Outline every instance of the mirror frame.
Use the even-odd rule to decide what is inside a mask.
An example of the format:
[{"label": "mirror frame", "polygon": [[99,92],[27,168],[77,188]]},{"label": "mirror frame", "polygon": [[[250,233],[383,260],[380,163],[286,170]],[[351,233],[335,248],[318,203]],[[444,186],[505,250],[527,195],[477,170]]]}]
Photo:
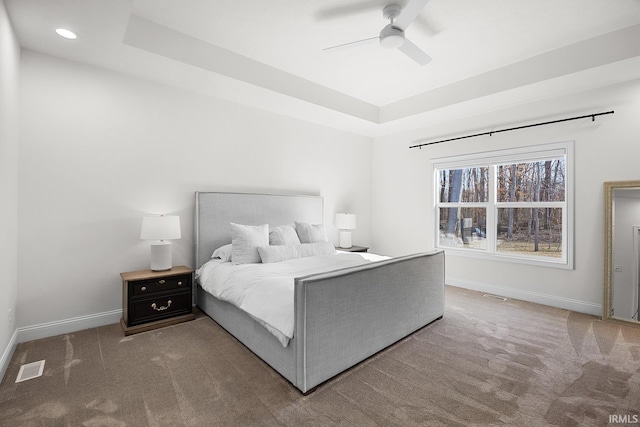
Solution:
[{"label": "mirror frame", "polygon": [[605,208],[605,235],[604,276],[603,313],[602,320],[640,327],[640,322],[613,317],[611,316],[612,294],[613,252],[613,220],[614,198],[614,193],[616,189],[626,189],[635,188],[640,189],[640,180],[632,181],[614,181],[604,182]]}]

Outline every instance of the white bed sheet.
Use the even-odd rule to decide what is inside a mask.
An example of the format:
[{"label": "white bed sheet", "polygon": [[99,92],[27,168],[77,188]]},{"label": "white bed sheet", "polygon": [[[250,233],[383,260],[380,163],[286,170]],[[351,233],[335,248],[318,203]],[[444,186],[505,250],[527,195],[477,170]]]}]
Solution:
[{"label": "white bed sheet", "polygon": [[352,253],[339,251],[334,255],[326,255],[295,259],[267,264],[234,264],[230,262],[223,262],[219,259],[213,259],[204,264],[196,273],[197,277],[202,288],[217,298],[228,302],[243,310],[266,328],[286,347],[294,332],[294,278],[349,267],[386,259],[390,257],[367,253]]}]

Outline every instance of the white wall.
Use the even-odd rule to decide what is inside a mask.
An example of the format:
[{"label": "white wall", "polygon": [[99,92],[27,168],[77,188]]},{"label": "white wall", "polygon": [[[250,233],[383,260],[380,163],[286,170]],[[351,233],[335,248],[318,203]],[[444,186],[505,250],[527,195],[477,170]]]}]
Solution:
[{"label": "white wall", "polygon": [[[524,105],[518,105],[499,111],[479,112],[476,116],[430,127],[417,131],[374,140],[373,153],[373,246],[376,251],[393,255],[433,249],[432,210],[429,197],[433,182],[429,165],[430,158],[490,150],[571,140],[575,140],[575,267],[573,271],[454,256],[448,256],[446,262],[446,280],[450,284],[600,315],[602,307],[604,258],[604,210],[603,181],[640,179],[638,164],[640,155],[640,80],[601,89]],[[615,109],[615,114],[598,118],[593,122],[585,120],[545,126],[428,146],[420,150],[407,148],[423,137],[432,141],[541,121]]]},{"label": "white wall", "polygon": [[15,347],[15,338],[16,324],[15,319],[18,283],[17,274],[18,269],[17,258],[17,230],[18,218],[17,214],[18,186],[18,100],[20,49],[7,14],[4,2],[0,0],[0,201],[0,267],[3,277],[0,281],[0,379],[1,379]]},{"label": "white wall", "polygon": [[257,191],[277,193],[319,194],[325,197],[325,219],[332,240],[338,242],[338,231],[333,228],[333,213],[346,210],[358,214],[358,228],[354,233],[355,244],[370,244],[371,170],[371,139],[361,137],[239,105],[29,51],[23,51],[21,69],[21,147],[19,163],[19,323],[27,339],[33,326],[45,328],[61,322],[103,314],[99,322],[113,321],[121,306],[121,272],[149,268],[149,244],[138,239],[142,217],[148,213],[180,214],[183,238],[173,244],[174,265],[193,265],[193,212],[195,191]]}]

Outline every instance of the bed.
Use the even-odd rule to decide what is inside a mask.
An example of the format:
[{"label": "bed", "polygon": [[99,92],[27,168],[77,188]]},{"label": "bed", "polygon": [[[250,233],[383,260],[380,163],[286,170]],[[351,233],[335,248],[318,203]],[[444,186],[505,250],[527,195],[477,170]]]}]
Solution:
[{"label": "bed", "polygon": [[[209,293],[196,281],[196,298],[197,306],[302,392],[306,394],[320,384],[443,316],[444,312],[444,252],[437,251],[388,259],[295,278],[293,290],[293,336],[286,346],[254,318],[230,303],[217,298]],[[230,223],[277,226],[299,221],[317,225],[324,221],[324,200],[320,196],[206,192],[195,192],[195,257],[197,270],[209,261],[214,250],[231,242]]]}]

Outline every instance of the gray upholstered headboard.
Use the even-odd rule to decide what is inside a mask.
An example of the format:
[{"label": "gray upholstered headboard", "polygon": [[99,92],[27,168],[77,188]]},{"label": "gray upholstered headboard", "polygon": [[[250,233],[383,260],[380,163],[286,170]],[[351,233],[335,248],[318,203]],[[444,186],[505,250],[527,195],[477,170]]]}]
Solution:
[{"label": "gray upholstered headboard", "polygon": [[282,225],[296,221],[314,223],[323,223],[323,198],[319,196],[258,194],[242,193],[208,192],[195,192],[195,213],[194,230],[196,269],[208,261],[215,249],[225,244],[231,243],[231,233],[229,223],[234,222],[239,224],[252,225],[268,224],[272,226]]}]

